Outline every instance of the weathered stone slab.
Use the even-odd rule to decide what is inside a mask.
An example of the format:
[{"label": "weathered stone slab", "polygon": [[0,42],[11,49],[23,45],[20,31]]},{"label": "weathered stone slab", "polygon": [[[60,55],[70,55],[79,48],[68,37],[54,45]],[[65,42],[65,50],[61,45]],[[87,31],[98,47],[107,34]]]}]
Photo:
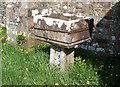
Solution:
[{"label": "weathered stone slab", "polygon": [[[62,45],[68,48],[71,47],[72,47],[80,43],[85,41],[89,38],[90,38],[89,25],[86,20],[87,20],[86,18],[82,18],[78,17],[77,16],[72,19],[68,16],[62,16],[63,18],[67,18],[65,19],[57,19],[62,17],[60,17],[60,16],[56,18],[56,16],[54,19],[54,16],[50,18],[51,17],[44,17],[40,15],[36,15],[34,18],[34,23],[36,24],[35,27],[35,33],[34,31],[35,36],[39,38],[41,40],[45,39],[43,40],[47,42],[48,42],[52,43],[51,42],[59,44],[57,45]],[[44,39],[41,39],[42,38]]]}]

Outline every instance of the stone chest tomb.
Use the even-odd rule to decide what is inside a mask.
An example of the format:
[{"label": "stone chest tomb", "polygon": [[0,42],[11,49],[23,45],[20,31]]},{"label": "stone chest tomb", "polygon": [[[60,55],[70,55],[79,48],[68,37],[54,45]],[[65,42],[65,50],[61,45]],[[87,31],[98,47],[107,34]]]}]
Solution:
[{"label": "stone chest tomb", "polygon": [[43,41],[55,44],[62,46],[64,46],[66,48],[71,48],[78,44],[88,40],[90,39],[89,26],[88,22],[85,20],[89,20],[89,18],[86,18],[82,16],[80,17],[74,16],[76,15],[70,16],[68,16],[68,14],[61,15],[53,14],[49,16],[36,15],[34,18],[35,28],[35,29],[34,33],[36,38],[38,38]]},{"label": "stone chest tomb", "polygon": [[74,15],[66,13],[61,14],[63,15],[53,14],[52,14],[48,16],[38,15],[34,16],[34,32],[35,38],[36,38],[43,41],[47,42],[51,44],[50,53],[50,64],[54,65],[61,69],[61,70],[65,70],[71,65],[74,63],[74,48],[75,46],[84,42],[90,40],[89,22],[90,20],[94,20],[92,19],[87,17]]}]

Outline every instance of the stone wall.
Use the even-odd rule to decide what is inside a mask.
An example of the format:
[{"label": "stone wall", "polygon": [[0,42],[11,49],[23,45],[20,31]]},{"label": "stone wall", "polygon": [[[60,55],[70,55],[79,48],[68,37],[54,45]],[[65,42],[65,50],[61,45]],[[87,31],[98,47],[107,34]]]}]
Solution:
[{"label": "stone wall", "polygon": [[6,10],[6,6],[5,2],[0,2],[0,25],[5,26],[5,17],[6,11],[5,8]]},{"label": "stone wall", "polygon": [[[31,7],[30,8],[28,4],[30,3],[24,1],[20,2],[19,1],[17,2],[18,1],[14,2],[9,2],[5,1],[7,2],[1,2],[5,4],[4,6],[6,7],[3,9],[5,13],[3,14],[2,15],[2,16],[5,15],[4,23],[7,29],[7,36],[8,44],[16,45],[17,43],[16,39],[17,35],[21,32],[23,32],[23,34],[27,39],[27,40],[24,45],[24,47],[29,47],[27,46],[31,47],[34,42],[34,39],[32,37],[34,27],[33,20],[32,16],[30,15],[30,11],[29,11]],[[0,5],[3,6],[3,4]]]},{"label": "stone wall", "polygon": [[[99,14],[99,16],[96,15],[97,18],[98,16],[98,19],[95,19],[95,18],[94,16],[95,21],[95,26],[94,26],[92,35],[92,39],[91,43],[86,43],[90,45],[85,46],[87,45],[82,45],[81,47],[85,48],[86,46],[86,49],[91,50],[92,50],[98,53],[113,54],[117,55],[120,54],[120,38],[119,34],[120,28],[120,2],[116,2],[118,3],[112,3],[108,4],[111,6],[107,6],[97,9],[96,12],[97,10],[97,14]],[[100,3],[101,6],[102,4],[105,5],[105,3]],[[102,10],[101,12],[100,10],[101,8]],[[100,21],[97,21],[95,20],[99,20]],[[98,13],[100,11],[100,14]]]},{"label": "stone wall", "polygon": [[93,39],[94,37],[93,42],[97,42],[98,43],[97,47],[98,47],[97,50],[99,50],[98,48],[100,48],[104,51],[102,52],[113,54],[113,53],[116,54],[120,54],[120,45],[119,47],[120,43],[120,34],[119,36],[120,30],[120,2],[119,2],[115,4],[114,4],[104,17],[96,24],[94,33],[93,37]]},{"label": "stone wall", "polygon": [[[80,46],[80,47],[85,49],[92,50],[98,53],[116,54],[120,54],[120,12],[120,2],[114,0],[114,2],[72,2],[66,2],[62,3],[56,2],[52,3],[52,2],[12,2],[0,2],[0,7],[1,5],[0,12],[0,23],[5,24],[6,24],[8,36],[8,43],[12,44],[16,44],[16,36],[21,30],[24,34],[24,37],[25,35],[28,39],[27,44],[25,45],[30,45],[30,47],[33,43],[30,42],[34,41],[33,38],[31,40],[31,36],[34,36],[34,23],[33,19],[35,15],[44,14],[44,15],[48,15],[51,13],[61,14],[64,13],[70,13],[74,15],[74,14],[78,16],[90,17],[94,18],[94,28],[91,23],[92,38],[91,42],[85,43],[81,45]],[[5,12],[6,14],[6,21],[5,18]],[[93,27],[93,31],[92,28],[92,26]],[[5,9],[7,10],[2,10]]]}]

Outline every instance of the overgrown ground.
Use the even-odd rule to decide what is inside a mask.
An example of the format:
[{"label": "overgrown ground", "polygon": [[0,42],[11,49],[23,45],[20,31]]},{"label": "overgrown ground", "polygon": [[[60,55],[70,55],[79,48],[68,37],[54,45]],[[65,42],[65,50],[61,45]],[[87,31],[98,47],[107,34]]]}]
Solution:
[{"label": "overgrown ground", "polygon": [[37,46],[33,48],[33,50],[28,52],[28,51],[18,48],[20,47],[15,47],[8,45],[3,46],[2,54],[2,79],[3,85],[100,85],[100,79],[98,74],[97,76],[97,72],[93,69],[91,64],[88,64],[85,60],[81,60],[79,57],[75,58],[75,64],[69,71],[65,73],[60,71],[54,67],[50,67],[49,64],[49,47],[45,45],[42,44],[42,45]]},{"label": "overgrown ground", "polygon": [[74,55],[78,56],[80,55],[82,59],[84,59],[90,63],[94,69],[96,71],[97,71],[98,74],[102,80],[104,86],[118,86],[120,87],[120,82],[119,84],[120,78],[120,57],[118,54],[117,56],[113,55],[100,54],[96,54],[90,51],[87,51],[83,49],[77,49],[76,52],[76,54]]},{"label": "overgrown ground", "polygon": [[[6,28],[4,27],[0,27],[0,40],[2,43],[2,50],[0,46],[0,57],[2,57],[2,83],[4,85],[91,85],[95,86],[99,85],[108,86],[116,85],[120,86],[120,82],[119,84],[120,78],[120,57],[118,56],[106,56],[106,57],[102,54],[100,55],[92,53],[92,52],[79,49],[76,49],[75,54],[75,63],[73,67],[71,67],[69,71],[65,73],[60,71],[54,67],[50,67],[49,62],[49,46],[45,44],[41,44],[34,47],[33,47],[31,51],[28,51],[18,46],[11,46],[6,44],[7,40],[6,39]],[[22,44],[23,39],[24,38],[19,38]],[[20,32],[20,37],[22,37],[22,35]],[[2,52],[2,56],[1,55]]]}]

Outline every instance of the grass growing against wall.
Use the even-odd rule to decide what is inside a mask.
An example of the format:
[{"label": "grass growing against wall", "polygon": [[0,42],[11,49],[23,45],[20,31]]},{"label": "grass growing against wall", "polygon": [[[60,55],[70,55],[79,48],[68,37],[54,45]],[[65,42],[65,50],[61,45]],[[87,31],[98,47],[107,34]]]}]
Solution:
[{"label": "grass growing against wall", "polygon": [[30,51],[29,52],[16,46],[17,47],[14,47],[9,45],[5,45],[3,46],[2,55],[3,53],[2,60],[2,71],[3,69],[2,79],[3,85],[99,85],[100,79],[96,72],[93,70],[92,65],[87,63],[85,60],[81,60],[81,58],[79,57],[75,58],[75,63],[73,67],[67,72],[66,73],[62,72],[61,73],[58,69],[49,66],[49,47],[46,45],[43,44],[41,45],[36,46]]},{"label": "grass growing against wall", "polygon": [[3,42],[1,43],[5,45],[7,41],[7,39],[6,41],[7,37],[6,28],[1,26],[0,27],[0,41]]}]

